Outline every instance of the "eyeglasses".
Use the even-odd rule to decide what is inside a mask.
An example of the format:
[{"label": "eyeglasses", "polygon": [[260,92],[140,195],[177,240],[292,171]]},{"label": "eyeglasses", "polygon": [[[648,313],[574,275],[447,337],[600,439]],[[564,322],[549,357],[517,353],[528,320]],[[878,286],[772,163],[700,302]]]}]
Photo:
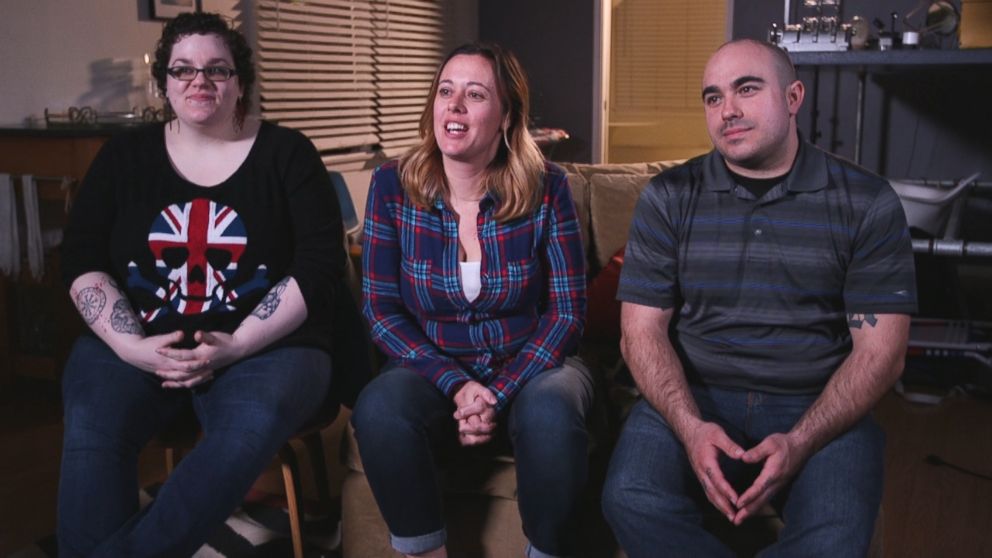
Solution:
[{"label": "eyeglasses", "polygon": [[202,68],[197,68],[190,66],[174,66],[166,70],[169,76],[181,81],[193,81],[196,77],[198,73],[202,72],[207,79],[212,82],[218,82],[227,81],[236,74],[235,70],[225,66],[209,66]]}]

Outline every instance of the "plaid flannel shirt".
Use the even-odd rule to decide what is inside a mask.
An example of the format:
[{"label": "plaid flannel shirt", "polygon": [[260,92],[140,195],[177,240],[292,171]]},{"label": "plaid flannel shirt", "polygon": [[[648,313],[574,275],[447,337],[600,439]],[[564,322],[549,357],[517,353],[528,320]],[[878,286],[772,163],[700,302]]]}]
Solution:
[{"label": "plaid flannel shirt", "polygon": [[564,172],[550,163],[546,166],[541,203],[531,215],[500,224],[493,219],[497,201],[488,195],[479,203],[478,227],[481,250],[481,294],[471,303],[464,295],[460,277],[457,215],[440,199],[430,208],[415,207],[406,196],[399,181],[396,161],[377,168],[373,175],[364,221],[363,268],[363,311],[371,326],[372,339],[390,358],[426,377],[450,398],[468,381],[475,380],[487,386],[498,398],[497,410],[503,409],[529,379],[545,370],[560,366],[566,356],[575,351],[586,318],[585,262],[575,208]]}]

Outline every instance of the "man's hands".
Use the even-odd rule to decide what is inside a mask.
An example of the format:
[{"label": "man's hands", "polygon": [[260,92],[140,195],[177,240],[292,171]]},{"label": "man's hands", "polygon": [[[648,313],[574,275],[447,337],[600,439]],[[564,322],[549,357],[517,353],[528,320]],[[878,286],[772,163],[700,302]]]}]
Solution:
[{"label": "man's hands", "polygon": [[[686,441],[685,446],[690,463],[710,502],[735,525],[739,525],[763,506],[786,484],[792,479],[811,453],[789,433],[772,434],[746,452],[729,438],[720,426],[714,423],[702,423]],[[765,462],[758,476],[750,487],[739,496],[727,480],[720,468],[718,459],[721,452],[731,458],[751,465]]]},{"label": "man's hands", "polygon": [[737,512],[731,521],[738,526],[748,517],[758,510],[796,474],[811,454],[810,450],[797,442],[791,433],[776,433],[767,437],[760,443],[746,452],[741,458],[745,463],[754,464],[764,461],[761,472],[752,484],[740,497],[737,502]]},{"label": "man's hands", "polygon": [[738,496],[723,474],[718,459],[721,452],[731,458],[740,459],[745,454],[744,450],[730,439],[719,425],[711,422],[702,422],[685,441],[685,447],[690,463],[710,502],[732,522],[737,514]]},{"label": "man's hands", "polygon": [[497,425],[495,406],[497,402],[496,396],[487,388],[478,382],[470,381],[463,385],[455,394],[453,400],[457,407],[453,416],[458,423],[458,435],[459,443],[464,446],[480,445],[490,441]]}]

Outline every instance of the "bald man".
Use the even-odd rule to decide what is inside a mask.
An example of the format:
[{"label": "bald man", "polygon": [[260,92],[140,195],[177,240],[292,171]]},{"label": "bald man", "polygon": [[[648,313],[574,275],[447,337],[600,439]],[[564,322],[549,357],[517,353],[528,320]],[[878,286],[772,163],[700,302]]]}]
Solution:
[{"label": "bald man", "polygon": [[884,436],[869,412],[902,372],[910,319],[917,306],[911,242],[899,199],[885,180],[819,149],[801,138],[795,120],[806,93],[786,53],[769,44],[739,39],[719,47],[705,66],[701,94],[708,131],[715,150],[654,177],[637,203],[617,297],[622,301],[623,354],[643,396],[629,415],[611,462],[603,499],[604,513],[629,557],[735,555],[701,526],[704,516],[717,513],[737,526],[768,502],[778,510],[786,525],[778,540],[763,556],[865,556],[882,496]]}]

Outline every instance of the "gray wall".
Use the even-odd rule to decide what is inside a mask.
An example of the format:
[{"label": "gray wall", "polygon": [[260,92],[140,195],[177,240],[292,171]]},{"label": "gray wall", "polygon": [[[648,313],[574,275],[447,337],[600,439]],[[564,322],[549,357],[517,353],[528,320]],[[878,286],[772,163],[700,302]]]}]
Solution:
[{"label": "gray wall", "polygon": [[[0,100],[0,125],[21,124],[30,119],[44,121],[44,109],[62,113],[72,106],[91,106],[98,111],[127,111],[136,106],[147,106],[149,99],[144,92],[146,72],[142,57],[146,53],[153,53],[163,22],[150,19],[148,0],[90,0],[84,1],[34,0],[27,2],[0,0]],[[203,9],[239,17],[239,6],[248,0],[202,0]]]},{"label": "gray wall", "polygon": [[479,0],[479,40],[496,42],[515,53],[527,71],[531,87],[531,112],[535,125],[565,129],[572,137],[554,148],[552,158],[556,160],[587,162],[591,160],[594,36],[594,0]]}]

